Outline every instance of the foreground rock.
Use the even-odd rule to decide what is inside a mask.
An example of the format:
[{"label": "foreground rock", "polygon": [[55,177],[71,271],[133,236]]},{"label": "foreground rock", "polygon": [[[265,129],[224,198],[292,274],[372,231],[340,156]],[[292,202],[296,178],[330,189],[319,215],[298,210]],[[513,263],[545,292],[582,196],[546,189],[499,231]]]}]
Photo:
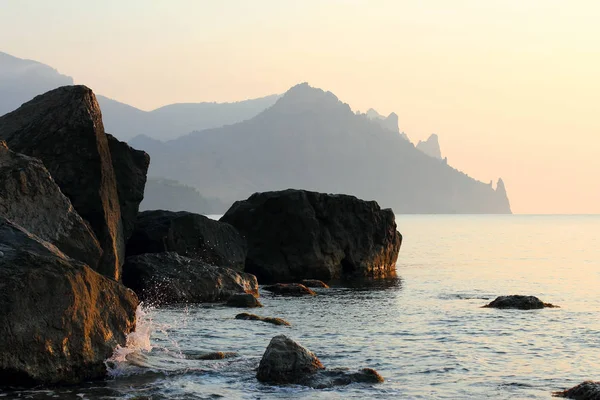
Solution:
[{"label": "foreground rock", "polygon": [[241,313],[236,315],[235,319],[243,320],[247,320],[260,321],[276,325],[291,326],[291,324],[283,319],[274,317],[264,317],[253,314],[245,313]]},{"label": "foreground rock", "polygon": [[295,283],[287,284],[278,283],[278,284],[263,287],[264,290],[271,292],[278,295],[287,296],[295,296],[316,295],[316,293],[302,284]]},{"label": "foreground rock", "polygon": [[338,369],[326,370],[316,355],[284,335],[278,335],[271,340],[260,362],[256,376],[259,381],[271,384],[298,384],[318,388],[326,388],[341,385],[346,385],[354,382],[373,383],[383,382],[383,378],[373,369],[363,369],[357,372],[350,372],[344,369]]},{"label": "foreground rock", "polygon": [[0,218],[0,320],[0,386],[51,384],[72,384],[91,379],[101,378],[106,375],[105,360],[111,356],[116,345],[125,345],[125,335],[133,330],[135,325],[135,312],[138,302],[134,292],[99,274],[82,263],[69,258],[49,243],[45,242],[4,218]]},{"label": "foreground rock", "polygon": [[533,309],[554,308],[559,307],[548,303],[544,303],[538,298],[534,296],[511,295],[509,296],[500,296],[498,297],[490,303],[484,306],[484,308],[512,309],[529,310]]},{"label": "foreground rock", "polygon": [[0,139],[6,140],[10,150],[40,159],[62,191],[70,200],[73,206],[80,216],[90,224],[103,250],[102,259],[97,269],[101,273],[119,281],[125,242],[123,236],[122,223],[115,174],[113,169],[108,141],[103,126],[100,109],[93,92],[85,86],[65,86],[36,97],[12,112],[0,117]]},{"label": "foreground rock", "polygon": [[586,381],[570,389],[563,391],[553,393],[553,397],[561,397],[573,399],[578,400],[600,400],[600,382]]},{"label": "foreground rock", "polygon": [[74,210],[68,198],[64,196],[40,160],[10,151],[4,142],[0,141],[0,215],[9,219],[40,238],[53,244],[69,256],[85,263],[93,268],[97,266],[102,254],[102,250],[92,230]]},{"label": "foreground rock", "polygon": [[249,243],[245,271],[256,275],[260,283],[288,282],[310,279],[328,280],[344,277],[383,277],[395,275],[395,267],[402,237],[396,230],[395,217],[391,209],[381,210],[375,201],[364,201],[348,195],[331,195],[306,191],[289,189],[284,191],[257,193],[246,200],[236,202],[220,220],[236,227]]},{"label": "foreground rock", "polygon": [[213,265],[226,266],[243,272],[247,250],[246,242],[234,227],[228,224],[213,220],[201,215],[187,212],[179,212],[157,210],[142,212],[138,214],[134,232],[128,243],[127,250],[128,256],[149,253],[155,253],[172,251],[184,256],[197,259]]},{"label": "foreground rock", "polygon": [[313,279],[305,279],[299,282],[301,284],[309,288],[330,288],[327,284],[322,281]]},{"label": "foreground rock", "polygon": [[150,161],[149,155],[143,151],[134,149],[124,142],[120,141],[110,134],[106,134],[111,156],[112,164],[115,175],[123,229],[123,237],[126,242],[132,235],[138,214],[140,204],[144,197],[144,193]]},{"label": "foreground rock", "polygon": [[135,291],[141,300],[150,302],[154,304],[164,304],[190,302],[194,303],[224,301],[235,294],[246,293],[258,295],[258,286],[256,278],[252,275],[235,271],[229,268],[212,266],[201,261],[181,256],[173,252],[166,253],[149,253],[127,258],[123,270],[123,283]]},{"label": "foreground rock", "polygon": [[246,293],[240,294],[235,294],[229,297],[226,304],[231,307],[250,308],[263,307],[259,300],[252,294]]}]

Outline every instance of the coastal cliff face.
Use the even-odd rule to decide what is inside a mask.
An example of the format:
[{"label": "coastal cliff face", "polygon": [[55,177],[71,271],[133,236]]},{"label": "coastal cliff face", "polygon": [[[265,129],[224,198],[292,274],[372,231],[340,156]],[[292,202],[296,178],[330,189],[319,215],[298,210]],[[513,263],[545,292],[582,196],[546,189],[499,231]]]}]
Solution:
[{"label": "coastal cliff face", "polygon": [[271,107],[252,119],[237,124],[190,134],[166,143],[137,139],[130,143],[147,151],[153,159],[148,175],[166,177],[200,189],[202,194],[216,197],[229,204],[256,192],[286,189],[290,187],[322,192],[347,193],[361,198],[376,199],[382,207],[392,207],[396,213],[505,213],[510,211],[505,197],[487,184],[476,180],[453,168],[444,161],[426,155],[395,131],[386,128],[364,116],[356,114],[332,93],[313,88],[304,83],[292,88]]}]

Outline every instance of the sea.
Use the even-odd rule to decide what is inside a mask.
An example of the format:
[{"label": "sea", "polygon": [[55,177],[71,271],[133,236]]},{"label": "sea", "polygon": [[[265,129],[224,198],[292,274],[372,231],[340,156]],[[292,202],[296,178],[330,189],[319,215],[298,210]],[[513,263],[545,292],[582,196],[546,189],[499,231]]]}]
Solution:
[{"label": "sea", "polygon": [[[274,297],[263,291],[260,297],[265,307],[249,311],[260,315],[283,318],[291,323],[290,327],[233,319],[241,310],[214,304],[186,304],[168,307],[142,306],[138,311],[138,326],[125,348],[118,348],[108,364],[110,379],[74,387],[40,388],[0,393],[0,398],[63,399],[448,399],[551,399],[552,392],[569,388],[585,380],[600,380],[600,216],[464,215],[397,215],[396,220],[404,239],[397,264],[397,279],[351,282],[328,289],[317,289],[318,296],[299,298]],[[256,381],[255,371],[272,336],[287,335],[315,353],[326,367],[355,370],[366,367],[375,368],[386,380],[381,384],[357,384],[321,390],[294,385],[272,386]],[[561,308],[525,311],[481,308],[497,296],[511,294],[534,295]],[[190,355],[210,351],[237,352],[237,358],[207,361],[190,359]]]}]

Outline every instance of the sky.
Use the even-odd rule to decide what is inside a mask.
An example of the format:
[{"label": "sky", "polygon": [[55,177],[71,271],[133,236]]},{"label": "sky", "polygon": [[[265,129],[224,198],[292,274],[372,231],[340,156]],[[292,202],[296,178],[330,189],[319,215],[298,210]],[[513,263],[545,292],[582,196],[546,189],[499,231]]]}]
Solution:
[{"label": "sky", "polygon": [[235,101],[283,92],[301,81],[332,92],[356,111],[374,108],[382,114],[397,112],[401,129],[415,142],[437,132],[444,155],[453,166],[484,182],[503,177],[515,213],[600,213],[600,2],[593,0],[243,0],[52,0],[0,0],[0,50],[15,56],[43,62],[99,93],[145,110],[176,102]]}]

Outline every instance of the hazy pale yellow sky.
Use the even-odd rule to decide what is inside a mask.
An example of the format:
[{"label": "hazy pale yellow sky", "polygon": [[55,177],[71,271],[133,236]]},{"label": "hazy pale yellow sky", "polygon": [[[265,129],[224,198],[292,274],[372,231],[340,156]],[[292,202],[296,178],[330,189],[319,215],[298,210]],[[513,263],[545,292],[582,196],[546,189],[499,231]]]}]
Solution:
[{"label": "hazy pale yellow sky", "polygon": [[88,0],[0,0],[0,51],[46,63],[100,93],[146,110],[173,102],[232,101],[283,92],[296,83],[307,81],[312,85],[331,91],[355,110],[366,111],[370,106],[385,114],[394,111],[399,115],[400,127],[414,142],[438,132],[443,154],[453,166],[482,181],[504,177],[514,213],[600,213],[600,2],[593,0],[282,0],[119,0],[92,1]]}]

